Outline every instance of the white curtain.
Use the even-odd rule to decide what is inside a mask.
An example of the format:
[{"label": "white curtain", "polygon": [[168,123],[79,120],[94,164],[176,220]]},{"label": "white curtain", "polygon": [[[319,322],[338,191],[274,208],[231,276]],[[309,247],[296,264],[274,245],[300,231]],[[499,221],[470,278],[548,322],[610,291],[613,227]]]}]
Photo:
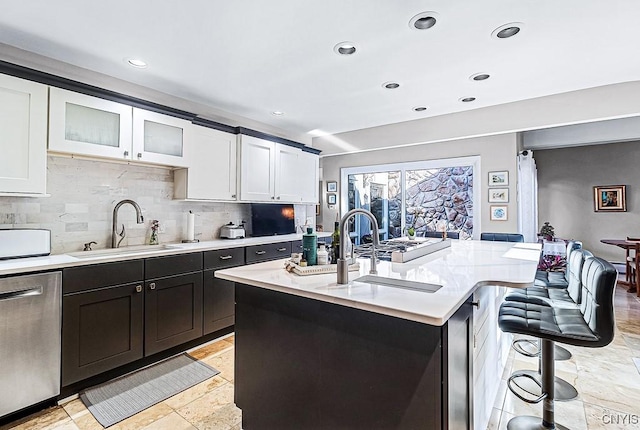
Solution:
[{"label": "white curtain", "polygon": [[518,171],[517,193],[518,213],[518,228],[520,233],[523,234],[525,242],[533,242],[537,241],[538,222],[538,199],[537,169],[533,156],[533,152],[529,150],[525,150],[520,152],[517,159]]}]

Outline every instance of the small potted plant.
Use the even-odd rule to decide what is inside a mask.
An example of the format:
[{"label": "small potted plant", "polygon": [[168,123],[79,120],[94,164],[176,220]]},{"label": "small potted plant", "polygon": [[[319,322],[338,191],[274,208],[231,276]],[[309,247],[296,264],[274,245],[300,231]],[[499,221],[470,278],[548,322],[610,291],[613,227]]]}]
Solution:
[{"label": "small potted plant", "polygon": [[543,237],[543,239],[550,241],[553,240],[555,235],[554,228],[555,227],[551,226],[549,222],[545,222],[543,226],[541,227],[539,235]]}]

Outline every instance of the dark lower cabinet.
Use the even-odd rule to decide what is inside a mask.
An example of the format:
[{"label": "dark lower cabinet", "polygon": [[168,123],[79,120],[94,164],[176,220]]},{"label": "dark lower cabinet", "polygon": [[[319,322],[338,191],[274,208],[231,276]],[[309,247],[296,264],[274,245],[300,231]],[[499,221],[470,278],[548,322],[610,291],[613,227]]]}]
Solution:
[{"label": "dark lower cabinet", "polygon": [[215,270],[243,265],[245,262],[245,252],[244,248],[232,248],[234,249],[205,251],[204,256],[204,296],[203,303],[204,335],[235,325],[235,283],[227,280],[215,278]]},{"label": "dark lower cabinet", "polygon": [[[143,358],[143,338],[144,300],[142,276],[142,261],[137,262],[115,263],[96,266],[85,266],[63,270],[63,288],[66,292],[63,297],[62,362],[62,387]],[[140,277],[139,281],[121,285],[108,285],[128,277]],[[98,273],[105,275],[101,277],[92,276]]]},{"label": "dark lower cabinet", "polygon": [[248,430],[398,429],[470,430],[472,407],[470,401],[470,362],[471,304],[464,304],[445,326],[438,327],[339,305],[236,283],[235,366],[235,402],[242,411],[242,428]]},{"label": "dark lower cabinet", "polygon": [[[145,322],[144,329],[145,339],[144,343],[145,347],[144,355],[148,356],[202,336],[202,311],[203,291],[202,268],[202,253],[194,253],[171,256],[151,258],[145,261]],[[182,273],[177,275],[152,278],[155,274]]]}]

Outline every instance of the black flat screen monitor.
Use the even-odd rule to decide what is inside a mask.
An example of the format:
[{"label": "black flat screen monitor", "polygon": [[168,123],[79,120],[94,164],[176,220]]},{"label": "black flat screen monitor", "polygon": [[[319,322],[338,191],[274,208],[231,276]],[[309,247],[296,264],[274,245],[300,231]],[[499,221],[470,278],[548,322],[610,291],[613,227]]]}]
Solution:
[{"label": "black flat screen monitor", "polygon": [[292,204],[262,204],[254,203],[251,205],[252,219],[252,236],[256,237],[289,234],[295,233],[295,219],[294,208]]}]

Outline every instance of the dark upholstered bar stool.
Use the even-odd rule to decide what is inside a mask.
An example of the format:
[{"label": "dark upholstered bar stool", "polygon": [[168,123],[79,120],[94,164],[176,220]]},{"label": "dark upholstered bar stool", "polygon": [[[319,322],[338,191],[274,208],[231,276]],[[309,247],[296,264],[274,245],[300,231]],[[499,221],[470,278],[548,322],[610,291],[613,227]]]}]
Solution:
[{"label": "dark upholstered bar stool", "polygon": [[[443,235],[442,232],[432,231],[426,231],[424,237],[438,238],[442,238]],[[459,239],[459,232],[449,231],[447,233],[447,238],[454,239]]]},{"label": "dark upholstered bar stool", "polygon": [[590,257],[584,263],[581,275],[581,301],[578,307],[563,307],[555,304],[551,306],[511,301],[506,301],[501,305],[499,315],[499,325],[502,331],[512,333],[530,335],[541,339],[542,371],[541,385],[542,394],[537,399],[527,399],[514,390],[511,377],[508,384],[509,388],[516,396],[529,403],[543,402],[543,419],[531,416],[521,416],[511,419],[506,427],[510,430],[546,429],[565,429],[565,427],[555,424],[554,409],[555,392],[554,375],[555,371],[554,348],[555,342],[593,348],[606,346],[613,340],[615,324],[613,305],[613,295],[617,278],[617,271],[608,261],[595,257]]},{"label": "dark upholstered bar stool", "polygon": [[[567,276],[569,283],[566,289],[538,287],[536,286],[518,290],[506,296],[504,301],[509,301],[533,304],[543,306],[560,307],[578,309],[582,296],[582,283],[581,276],[584,263],[587,258],[594,257],[591,252],[581,249],[576,249],[570,255],[570,259],[567,263]],[[555,377],[555,399],[561,401],[572,400],[578,396],[577,390],[568,382],[559,377]],[[539,361],[537,372],[529,370],[519,370],[510,375],[512,379],[523,377],[539,380],[541,376],[542,362],[540,351],[535,354],[524,354],[528,356],[537,356]],[[554,354],[556,361],[558,361],[557,353],[572,355],[565,349],[556,344]],[[519,353],[518,348],[514,347]]]},{"label": "dark upholstered bar stool", "polygon": [[524,238],[522,234],[512,233],[484,233],[484,231],[481,235],[480,240],[493,241],[516,242],[524,242]]},{"label": "dark upholstered bar stool", "polygon": [[[566,289],[569,284],[569,276],[571,264],[571,255],[573,251],[582,247],[581,243],[576,241],[568,241],[566,248],[566,267],[564,272],[549,272],[542,270],[537,271],[534,285],[537,287],[560,289]],[[513,342],[512,347],[519,353],[526,356],[533,357],[540,355],[539,342],[534,342],[528,339],[518,339]],[[566,348],[556,345],[555,352],[555,357],[556,361],[570,360],[572,354]],[[564,400],[568,400],[575,397],[568,397]],[[577,279],[579,283],[580,278],[578,273]],[[559,395],[558,399],[565,396]],[[577,391],[573,394],[577,395]]]}]

